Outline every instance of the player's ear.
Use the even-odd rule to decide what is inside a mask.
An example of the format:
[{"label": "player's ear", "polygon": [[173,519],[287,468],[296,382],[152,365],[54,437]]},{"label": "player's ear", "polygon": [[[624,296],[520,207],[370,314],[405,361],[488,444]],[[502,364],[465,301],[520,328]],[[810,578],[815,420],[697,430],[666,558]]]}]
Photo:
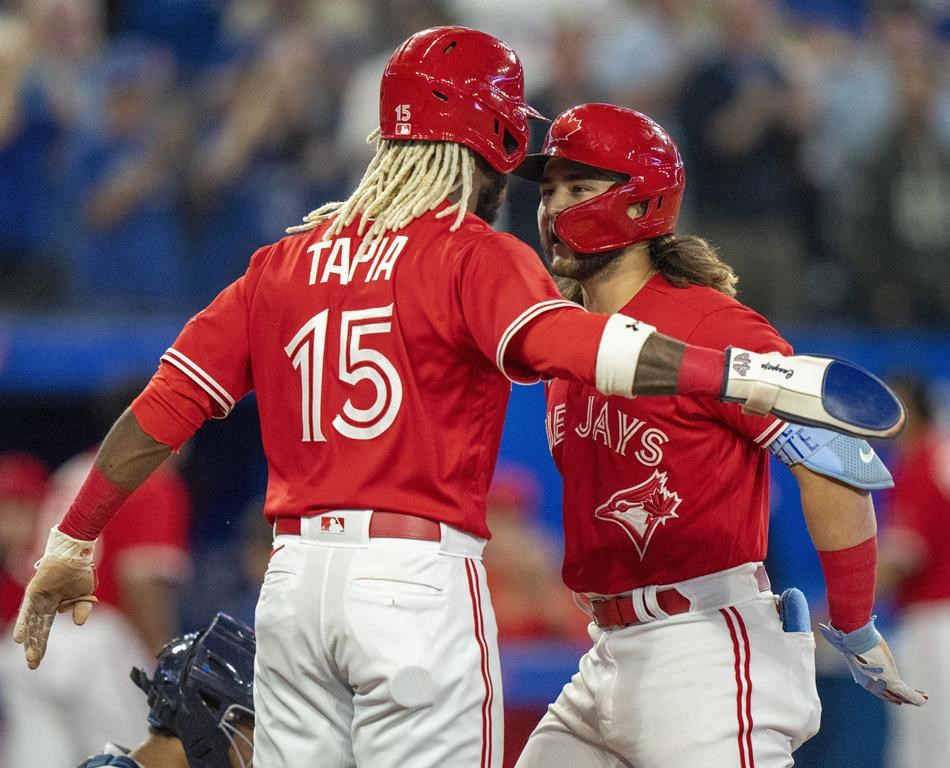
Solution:
[{"label": "player's ear", "polygon": [[626,213],[629,218],[634,219],[638,219],[646,214],[648,203],[645,201],[628,206]]}]

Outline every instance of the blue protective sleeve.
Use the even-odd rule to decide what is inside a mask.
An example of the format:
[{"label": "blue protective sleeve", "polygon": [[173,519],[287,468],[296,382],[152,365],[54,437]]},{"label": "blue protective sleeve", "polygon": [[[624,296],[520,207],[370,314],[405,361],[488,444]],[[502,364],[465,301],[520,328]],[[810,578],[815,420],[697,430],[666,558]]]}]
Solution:
[{"label": "blue protective sleeve", "polygon": [[893,487],[893,480],[890,473],[868,442],[862,439],[847,436],[825,429],[791,424],[769,444],[769,449],[780,461],[789,466],[800,464],[817,473],[840,481],[855,488],[863,490],[875,490]]}]

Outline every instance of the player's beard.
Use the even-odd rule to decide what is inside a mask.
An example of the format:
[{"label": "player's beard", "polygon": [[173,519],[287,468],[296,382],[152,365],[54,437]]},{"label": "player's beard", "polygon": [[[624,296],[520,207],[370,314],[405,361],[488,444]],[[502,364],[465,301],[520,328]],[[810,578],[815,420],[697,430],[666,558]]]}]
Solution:
[{"label": "player's beard", "polygon": [[597,275],[609,273],[615,264],[626,249],[621,248],[594,254],[574,254],[568,258],[554,257],[550,250],[545,249],[545,256],[551,273],[557,277],[568,278],[579,282],[583,282]]},{"label": "player's beard", "polygon": [[479,192],[474,213],[489,224],[493,224],[498,215],[507,188],[508,176],[496,171],[486,164],[480,165],[480,169],[487,178],[489,183],[482,187]]}]

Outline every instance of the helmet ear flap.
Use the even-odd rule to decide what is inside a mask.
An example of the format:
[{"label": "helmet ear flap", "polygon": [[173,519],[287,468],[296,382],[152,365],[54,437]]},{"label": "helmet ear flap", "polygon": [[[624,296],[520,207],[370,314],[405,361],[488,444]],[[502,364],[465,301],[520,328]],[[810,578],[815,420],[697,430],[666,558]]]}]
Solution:
[{"label": "helmet ear flap", "polygon": [[[576,252],[594,254],[625,247],[672,232],[679,214],[683,189],[682,184],[664,189],[644,199],[642,178],[635,178],[627,182],[615,185],[601,194],[570,207],[560,213],[554,221],[555,234]],[[630,206],[645,203],[647,207],[641,216],[632,217],[628,214]]]}]

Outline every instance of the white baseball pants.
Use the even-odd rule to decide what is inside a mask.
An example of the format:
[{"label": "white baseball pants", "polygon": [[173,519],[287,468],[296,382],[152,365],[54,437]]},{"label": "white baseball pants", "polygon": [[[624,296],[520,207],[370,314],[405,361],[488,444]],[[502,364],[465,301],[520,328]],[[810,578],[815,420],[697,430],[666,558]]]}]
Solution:
[{"label": "white baseball pants", "polygon": [[485,541],[442,524],[442,542],[368,537],[369,510],[336,510],[332,526],[320,526],[320,517],[305,519],[301,536],[275,536],[275,551],[266,574],[256,613],[257,651],[255,685],[256,722],[254,764],[263,768],[498,768],[502,765],[503,713],[496,626],[481,559]]},{"label": "white baseball pants", "polygon": [[757,564],[746,565],[675,585],[692,599],[690,612],[620,629],[604,630],[590,624],[593,648],[581,658],[579,670],[545,714],[529,740],[515,768],[786,768],[793,765],[792,752],[819,729],[820,705],[815,685],[814,640],[812,632],[784,633],[771,591],[761,591],[753,575]]}]

